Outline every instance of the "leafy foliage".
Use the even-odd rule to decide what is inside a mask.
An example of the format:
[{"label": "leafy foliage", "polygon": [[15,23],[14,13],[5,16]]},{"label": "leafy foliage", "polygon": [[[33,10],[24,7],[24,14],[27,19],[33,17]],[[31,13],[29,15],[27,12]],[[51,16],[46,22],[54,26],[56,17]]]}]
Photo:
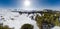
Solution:
[{"label": "leafy foliage", "polygon": [[44,23],[48,25],[49,29],[51,25],[56,26],[60,26],[60,23],[58,19],[59,19],[60,14],[58,13],[42,13],[45,14],[41,16],[37,15],[35,19],[39,28],[42,29],[42,25],[43,27],[42,23],[43,25]]}]

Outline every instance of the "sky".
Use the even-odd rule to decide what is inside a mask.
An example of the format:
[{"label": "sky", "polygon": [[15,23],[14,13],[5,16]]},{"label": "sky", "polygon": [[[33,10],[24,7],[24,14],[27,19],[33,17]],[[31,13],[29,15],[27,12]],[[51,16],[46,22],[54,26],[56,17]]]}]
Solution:
[{"label": "sky", "polygon": [[60,0],[0,0],[0,8],[15,8],[28,9],[46,9],[44,8],[49,9],[55,9],[59,10],[60,8]]}]

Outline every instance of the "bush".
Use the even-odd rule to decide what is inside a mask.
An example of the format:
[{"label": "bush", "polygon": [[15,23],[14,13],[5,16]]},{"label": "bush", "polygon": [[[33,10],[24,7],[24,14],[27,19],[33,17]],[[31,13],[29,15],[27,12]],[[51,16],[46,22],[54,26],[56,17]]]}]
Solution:
[{"label": "bush", "polygon": [[33,25],[29,24],[25,24],[20,28],[23,29],[33,29]]}]

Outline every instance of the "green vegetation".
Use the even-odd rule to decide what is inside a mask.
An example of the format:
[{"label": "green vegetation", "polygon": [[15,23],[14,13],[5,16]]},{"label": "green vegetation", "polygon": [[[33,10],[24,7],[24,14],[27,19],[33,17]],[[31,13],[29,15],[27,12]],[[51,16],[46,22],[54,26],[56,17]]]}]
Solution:
[{"label": "green vegetation", "polygon": [[4,28],[2,29],[11,29],[13,28],[8,28],[10,27],[6,25],[2,27]]},{"label": "green vegetation", "polygon": [[0,29],[13,29],[8,27],[10,26],[5,25],[5,26],[2,25],[4,24],[0,25]]},{"label": "green vegetation", "polygon": [[48,12],[46,13],[42,13],[45,15],[39,16],[37,13],[35,20],[36,21],[39,28],[42,29],[42,24],[46,23],[50,28],[50,26],[51,24],[55,26],[60,26],[60,23],[58,19],[59,19],[60,13],[58,13]]},{"label": "green vegetation", "polygon": [[0,23],[0,29],[3,29],[3,26],[2,25],[4,24]]},{"label": "green vegetation", "polygon": [[25,24],[20,28],[23,29],[33,29],[33,25],[29,24]]}]

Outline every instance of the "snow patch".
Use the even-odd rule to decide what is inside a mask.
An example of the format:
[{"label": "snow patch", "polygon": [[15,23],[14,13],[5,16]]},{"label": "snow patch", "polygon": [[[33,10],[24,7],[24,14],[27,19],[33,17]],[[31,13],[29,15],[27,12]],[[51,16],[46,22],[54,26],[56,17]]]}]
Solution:
[{"label": "snow patch", "polygon": [[51,29],[60,29],[60,27],[58,26],[56,26]]},{"label": "snow patch", "polygon": [[[32,24],[34,27],[34,29],[39,29],[37,26],[36,21],[32,20],[30,20],[32,19],[28,17],[30,16],[27,17],[28,14],[24,14],[20,15],[20,14],[16,12],[6,11],[0,11],[1,17],[2,15],[5,21],[3,21],[3,26],[6,25],[7,25],[11,28],[18,29],[20,29],[22,25],[27,24],[25,23]],[[12,17],[14,20],[11,20]]]}]

